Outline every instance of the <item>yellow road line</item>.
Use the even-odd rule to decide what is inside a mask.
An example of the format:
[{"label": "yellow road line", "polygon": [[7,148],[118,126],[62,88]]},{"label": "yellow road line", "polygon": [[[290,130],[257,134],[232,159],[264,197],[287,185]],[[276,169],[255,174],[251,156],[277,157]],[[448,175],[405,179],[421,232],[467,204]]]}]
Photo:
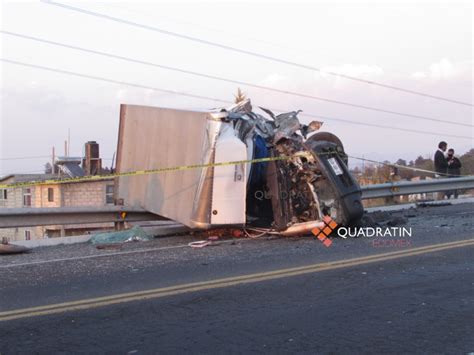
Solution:
[{"label": "yellow road line", "polygon": [[142,291],[133,292],[55,304],[0,312],[0,321],[5,321],[31,317],[49,315],[72,311],[83,310],[129,302],[152,299],[200,291],[209,290],[245,284],[296,276],[323,271],[362,265],[429,253],[474,245],[474,239],[431,245],[402,251],[398,251],[350,259],[277,270],[272,271],[225,278],[208,281],[185,284]]}]

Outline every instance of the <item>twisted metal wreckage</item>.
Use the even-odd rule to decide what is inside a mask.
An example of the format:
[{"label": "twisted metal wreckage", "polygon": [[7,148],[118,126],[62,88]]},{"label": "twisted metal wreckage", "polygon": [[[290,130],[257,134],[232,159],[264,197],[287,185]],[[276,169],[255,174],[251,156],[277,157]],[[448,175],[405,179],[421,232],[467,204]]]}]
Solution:
[{"label": "twisted metal wreckage", "polygon": [[[166,218],[177,221],[193,229],[209,229],[234,226],[251,227],[284,235],[308,234],[314,227],[324,227],[323,216],[329,216],[340,225],[346,225],[360,219],[363,213],[360,188],[347,169],[347,160],[342,143],[336,136],[328,132],[316,132],[323,123],[314,121],[307,125],[301,124],[295,111],[276,115],[267,109],[261,108],[269,117],[254,113],[249,99],[228,108],[204,112],[189,111],[130,105],[121,105],[117,160],[117,172],[158,169],[165,167],[178,167],[163,174],[122,176],[118,178],[116,196],[126,205],[141,207]],[[196,164],[201,165],[199,169],[193,168]]]}]

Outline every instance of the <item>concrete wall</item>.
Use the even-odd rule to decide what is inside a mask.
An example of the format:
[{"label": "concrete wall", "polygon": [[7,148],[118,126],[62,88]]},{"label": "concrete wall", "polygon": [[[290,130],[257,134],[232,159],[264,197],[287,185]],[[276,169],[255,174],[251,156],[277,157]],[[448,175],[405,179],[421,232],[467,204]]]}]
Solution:
[{"label": "concrete wall", "polygon": [[99,181],[94,182],[80,183],[70,184],[66,184],[62,185],[62,206],[101,206],[106,204],[106,185],[113,185],[113,182]]},{"label": "concrete wall", "polygon": [[[23,194],[24,188],[11,188],[7,190],[7,200],[0,199],[0,208],[18,208],[23,207]],[[2,184],[7,184],[14,183],[14,178],[10,178],[3,181],[2,180]],[[34,191],[35,187],[30,187],[31,191],[32,199],[32,207],[35,200]],[[4,189],[0,189],[0,191],[2,190]]]},{"label": "concrete wall", "polygon": [[[33,207],[61,207],[61,198],[62,190],[60,185],[56,184],[57,185],[50,185],[38,186],[34,187],[34,193],[35,197]],[[52,191],[52,202],[48,198],[50,188]]]}]

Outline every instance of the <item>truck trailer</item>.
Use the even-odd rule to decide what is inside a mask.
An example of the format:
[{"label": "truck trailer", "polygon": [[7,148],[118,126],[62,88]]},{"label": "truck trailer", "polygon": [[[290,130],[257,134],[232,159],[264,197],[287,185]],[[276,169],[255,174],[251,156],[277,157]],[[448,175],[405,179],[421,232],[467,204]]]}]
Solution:
[{"label": "truck trailer", "polygon": [[210,110],[206,112],[121,104],[116,170],[119,174],[130,173],[117,177],[116,198],[126,205],[143,208],[164,218],[176,221],[192,229],[207,229],[227,227],[253,227],[284,235],[308,234],[313,228],[324,226],[323,218],[329,217],[339,225],[355,224],[362,216],[361,189],[347,168],[348,160],[342,143],[333,133],[319,131],[323,122],[313,121],[306,125],[299,122],[298,111],[275,114],[270,110],[261,107],[262,114],[254,112],[251,103],[248,99],[229,107]]}]

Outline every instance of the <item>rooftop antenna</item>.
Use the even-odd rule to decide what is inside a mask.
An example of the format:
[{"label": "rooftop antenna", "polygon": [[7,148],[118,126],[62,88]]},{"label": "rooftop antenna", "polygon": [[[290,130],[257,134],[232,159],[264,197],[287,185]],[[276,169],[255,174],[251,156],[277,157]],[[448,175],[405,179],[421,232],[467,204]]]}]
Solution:
[{"label": "rooftop antenna", "polygon": [[67,151],[67,155],[69,158],[70,148],[70,128],[68,128],[68,143],[67,148],[68,146]]},{"label": "rooftop antenna", "polygon": [[111,171],[113,174],[114,170],[115,154],[116,154],[115,151],[114,151],[111,164]]},{"label": "rooftop antenna", "polygon": [[52,161],[51,165],[52,169],[51,173],[54,174],[55,170],[54,165],[55,167],[55,148],[53,145],[52,150]]}]

